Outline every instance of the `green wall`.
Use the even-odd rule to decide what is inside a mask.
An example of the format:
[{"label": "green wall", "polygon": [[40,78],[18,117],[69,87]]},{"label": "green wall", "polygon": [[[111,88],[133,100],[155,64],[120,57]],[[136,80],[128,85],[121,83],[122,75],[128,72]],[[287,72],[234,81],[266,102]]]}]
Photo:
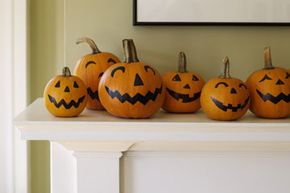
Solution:
[{"label": "green wall", "polygon": [[[113,52],[122,58],[121,40],[125,38],[133,38],[137,47],[139,58],[154,65],[162,73],[168,70],[176,70],[177,54],[181,50],[187,52],[188,62],[188,69],[197,71],[207,79],[220,73],[222,59],[226,54],[230,57],[232,65],[231,69],[232,75],[244,79],[254,70],[261,68],[263,63],[263,47],[270,45],[272,49],[273,63],[289,69],[290,65],[290,27],[215,27],[211,26],[173,27],[132,27],[132,0],[67,0],[66,26],[67,30],[66,37],[67,41],[66,50],[67,63],[72,69],[77,61],[83,54],[91,52],[86,45],[75,45],[75,39],[84,36],[93,37],[101,50]],[[41,97],[46,83],[53,75],[60,72],[63,65],[63,5],[61,0],[30,0],[29,4],[30,31],[29,35],[30,47],[31,100]],[[31,142],[31,193],[49,193],[49,142]]]}]

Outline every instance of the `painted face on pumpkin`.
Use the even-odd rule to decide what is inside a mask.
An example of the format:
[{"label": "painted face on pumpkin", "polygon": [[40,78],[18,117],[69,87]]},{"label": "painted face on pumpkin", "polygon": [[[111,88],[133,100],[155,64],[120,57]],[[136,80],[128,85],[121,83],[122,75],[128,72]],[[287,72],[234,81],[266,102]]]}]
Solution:
[{"label": "painted face on pumpkin", "polygon": [[46,106],[49,111],[56,116],[67,117],[76,116],[82,112],[86,105],[87,99],[86,88],[82,80],[75,76],[65,75],[57,76],[50,81],[47,85],[44,92],[44,97]]},{"label": "painted face on pumpkin", "polygon": [[76,66],[74,73],[82,79],[85,83],[87,87],[87,93],[89,97],[88,99],[87,108],[97,110],[102,110],[103,108],[99,100],[98,87],[99,82],[102,75],[107,68],[112,65],[121,61],[114,55],[110,53],[105,52],[101,52],[97,47],[93,40],[88,38],[84,38],[80,40],[79,39],[78,43],[86,42],[91,48],[93,52],[94,53],[83,56]]}]

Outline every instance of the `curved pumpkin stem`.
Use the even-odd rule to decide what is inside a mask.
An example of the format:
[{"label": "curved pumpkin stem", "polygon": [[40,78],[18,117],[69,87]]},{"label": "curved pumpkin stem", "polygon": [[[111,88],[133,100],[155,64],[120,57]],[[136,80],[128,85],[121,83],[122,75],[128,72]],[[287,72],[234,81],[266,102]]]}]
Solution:
[{"label": "curved pumpkin stem", "polygon": [[222,78],[231,78],[230,73],[230,64],[228,56],[226,56],[223,60],[224,65],[224,69],[223,74],[219,77]]},{"label": "curved pumpkin stem", "polygon": [[186,56],[184,52],[180,52],[179,55],[179,61],[178,72],[183,73],[187,72],[186,66],[187,64]]},{"label": "curved pumpkin stem", "polygon": [[92,54],[96,54],[101,53],[101,52],[96,45],[94,41],[90,38],[86,37],[83,37],[79,39],[75,42],[77,43],[75,44],[86,43],[89,45],[92,50]]},{"label": "curved pumpkin stem", "polygon": [[272,69],[274,68],[272,64],[271,54],[271,50],[270,47],[265,47],[264,50],[264,61],[265,65],[264,68],[267,69]]},{"label": "curved pumpkin stem", "polygon": [[128,63],[139,62],[139,58],[138,60],[136,49],[134,43],[132,39],[125,39],[121,42],[123,42],[123,48],[125,56],[125,63]]},{"label": "curved pumpkin stem", "polygon": [[62,73],[63,76],[67,77],[71,76],[71,71],[70,73],[69,66],[68,68],[67,66],[63,68]]}]

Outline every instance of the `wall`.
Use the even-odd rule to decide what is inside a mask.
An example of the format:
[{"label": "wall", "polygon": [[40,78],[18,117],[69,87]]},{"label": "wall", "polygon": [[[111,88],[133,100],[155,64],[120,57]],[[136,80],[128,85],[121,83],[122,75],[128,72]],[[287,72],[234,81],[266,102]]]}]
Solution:
[{"label": "wall", "polygon": [[[220,73],[222,59],[226,54],[230,57],[232,65],[231,70],[233,76],[245,79],[253,71],[262,67],[263,63],[263,46],[272,46],[273,63],[283,67],[290,68],[290,27],[215,27],[211,26],[173,27],[132,27],[132,0],[68,0],[67,5],[67,32],[66,37],[67,41],[66,48],[67,63],[72,69],[76,62],[82,55],[91,52],[86,45],[75,45],[75,39],[84,36],[93,37],[101,50],[114,52],[122,58],[121,40],[125,38],[133,38],[137,47],[139,58],[154,65],[162,73],[169,70],[176,70],[177,53],[182,50],[186,52],[188,57],[188,69],[197,71],[207,79]],[[30,0],[30,47],[31,69],[31,100],[41,96],[46,83],[55,73],[60,73],[63,65],[63,49],[62,45],[63,35],[63,8],[62,1],[56,0]],[[32,193],[49,192],[49,146],[47,142],[31,142],[31,169]]]}]

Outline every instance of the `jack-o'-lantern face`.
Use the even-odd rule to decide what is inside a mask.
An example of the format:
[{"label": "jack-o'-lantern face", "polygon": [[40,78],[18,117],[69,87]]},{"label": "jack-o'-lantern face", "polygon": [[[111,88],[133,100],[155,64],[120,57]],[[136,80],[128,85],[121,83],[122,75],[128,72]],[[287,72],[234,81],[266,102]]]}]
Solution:
[{"label": "jack-o'-lantern face", "polygon": [[170,72],[166,73],[163,77],[164,84],[166,88],[165,95],[165,101],[162,108],[168,112],[181,113],[189,113],[197,111],[200,107],[200,96],[202,88],[205,82],[201,76],[196,73],[192,72],[186,72],[186,62],[185,55],[182,51],[179,56],[180,57],[179,61],[179,72]]},{"label": "jack-o'-lantern face", "polygon": [[75,76],[71,76],[68,68],[66,67],[63,75],[57,76],[50,80],[47,85],[44,91],[44,95],[45,105],[50,113],[56,116],[63,117],[69,117],[78,116],[82,112],[86,105],[87,99],[86,88],[82,80]]},{"label": "jack-o'-lantern face", "polygon": [[[211,118],[217,120],[233,120],[238,119],[244,115],[248,109],[250,100],[249,96],[249,92],[247,86],[240,80],[236,78],[232,78],[228,75],[221,77],[212,79],[208,81],[202,90],[201,100],[201,104],[203,109],[210,119]],[[227,58],[224,60],[228,60]]]},{"label": "jack-o'-lantern face", "polygon": [[97,47],[93,40],[89,38],[82,38],[76,43],[81,43],[83,42],[88,43],[91,48],[93,51],[93,53],[83,56],[78,62],[75,68],[74,73],[78,76],[84,81],[87,88],[88,99],[87,108],[97,110],[102,110],[103,108],[99,100],[98,89],[98,85],[101,77],[106,69],[112,65],[121,61],[114,55],[110,53],[104,52],[100,52]]},{"label": "jack-o'-lantern face", "polygon": [[[290,113],[290,76],[289,72],[285,69],[277,67],[273,67],[271,61],[269,61],[265,68],[257,71],[250,75],[250,76],[246,82],[250,90],[251,100],[250,110],[258,116],[265,118],[281,118],[288,117]],[[265,55],[271,54],[269,48],[265,48]]]},{"label": "jack-o'-lantern face", "polygon": [[116,64],[108,68],[102,77],[99,85],[99,89],[100,99],[103,105],[107,111],[113,115],[126,118],[147,118],[152,116],[159,109],[163,102],[164,98],[164,88],[162,83],[162,79],[158,72],[149,65],[147,65],[134,59],[133,61],[128,61],[124,63]]}]

